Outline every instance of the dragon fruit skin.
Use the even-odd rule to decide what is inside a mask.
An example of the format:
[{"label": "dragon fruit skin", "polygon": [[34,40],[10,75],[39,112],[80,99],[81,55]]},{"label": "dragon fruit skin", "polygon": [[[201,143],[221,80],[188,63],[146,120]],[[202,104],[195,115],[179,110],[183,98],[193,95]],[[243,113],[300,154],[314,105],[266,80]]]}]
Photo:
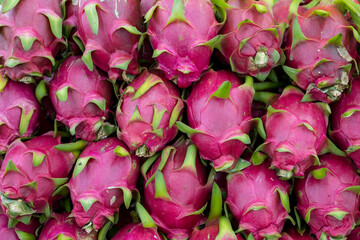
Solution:
[{"label": "dragon fruit skin", "polygon": [[38,122],[40,107],[36,99],[33,86],[26,84],[7,80],[5,77],[0,76],[0,149],[0,153],[5,153],[12,141],[19,137],[30,137],[38,125]]},{"label": "dragon fruit skin", "polygon": [[[145,162],[142,167],[142,173],[145,179],[145,187],[144,192],[145,206],[149,213],[160,230],[166,233],[168,239],[186,239],[191,235],[191,231],[205,220],[202,214],[206,207],[206,204],[210,197],[211,189],[215,174],[212,172],[208,175],[205,167],[201,162],[195,146],[188,139],[180,138],[174,145],[164,148],[161,155],[157,154]],[[155,160],[155,163],[151,166]]]},{"label": "dragon fruit skin", "polygon": [[299,11],[294,15],[288,32],[287,41],[285,44],[285,52],[287,60],[283,68],[287,74],[291,77],[295,84],[302,89],[307,91],[307,99],[320,101],[328,103],[337,100],[343,91],[348,86],[349,78],[355,70],[354,63],[355,65],[358,58],[356,48],[357,42],[353,33],[353,28],[340,11],[333,5],[320,5],[301,13]]},{"label": "dragon fruit skin", "polygon": [[288,214],[290,210],[288,194],[289,190],[289,184],[285,181],[278,179],[275,171],[269,168],[269,162],[264,162],[259,165],[251,165],[240,172],[236,172],[228,175],[228,193],[226,202],[230,210],[239,224],[238,225],[239,229],[243,230],[247,233],[252,234],[255,240],[263,239],[266,236],[280,236],[281,231],[287,218],[291,218]]},{"label": "dragon fruit skin", "polygon": [[92,141],[103,138],[107,135],[104,121],[108,116],[110,112],[110,107],[112,100],[113,89],[112,84],[108,81],[104,75],[97,71],[90,71],[79,57],[72,56],[63,63],[54,77],[49,84],[49,96],[56,112],[56,119],[69,127],[72,135],[87,141]]},{"label": "dragon fruit skin", "polygon": [[243,238],[239,235],[237,235],[234,239],[234,236],[229,235],[221,236],[221,238],[216,238],[218,237],[219,229],[219,225],[217,224],[212,224],[200,230],[196,228],[193,231],[189,240],[242,240]]},{"label": "dragon fruit skin", "polygon": [[117,108],[116,117],[120,130],[118,133],[118,137],[125,142],[131,151],[135,151],[138,156],[151,156],[160,150],[164,148],[167,143],[174,139],[177,134],[178,130],[175,123],[182,115],[184,104],[180,97],[179,91],[175,85],[161,76],[159,72],[148,72],[146,69],[141,75],[134,79],[126,89],[122,92],[122,96]]},{"label": "dragon fruit skin", "polygon": [[6,215],[21,221],[33,214],[43,213],[49,217],[52,202],[58,198],[58,195],[53,195],[56,189],[66,183],[70,172],[75,161],[75,156],[72,152],[58,151],[55,147],[61,143],[59,136],[54,138],[54,132],[49,132],[45,134],[24,142],[19,139],[15,140],[10,146],[4,159],[0,172],[0,186],[2,205]]},{"label": "dragon fruit skin", "polygon": [[150,228],[145,228],[140,224],[132,223],[123,227],[112,239],[113,240],[136,240],[140,239],[153,240],[163,240],[163,239],[159,233],[154,229]]},{"label": "dragon fruit skin", "polygon": [[328,140],[326,136],[328,122],[329,106],[324,103],[300,102],[304,95],[301,90],[292,86],[288,86],[284,90],[280,97],[268,107],[265,123],[265,129],[267,134],[267,138],[265,142],[261,147],[264,152],[272,159],[272,166],[279,170],[279,175],[285,178],[291,177],[292,175],[300,177],[304,175],[305,170],[318,162],[318,155],[327,147]]},{"label": "dragon fruit skin", "polygon": [[321,166],[314,166],[308,169],[303,179],[296,179],[294,188],[297,198],[297,208],[300,214],[311,228],[311,232],[315,234],[317,238],[329,236],[329,237],[344,236],[350,234],[360,216],[359,209],[359,194],[357,193],[360,183],[360,178],[355,169],[351,161],[347,158],[330,154],[327,154],[320,157]]},{"label": "dragon fruit skin", "polygon": [[251,105],[254,93],[251,76],[247,80],[242,86],[241,82],[234,73],[227,71],[214,71],[210,70],[203,75],[199,82],[195,84],[187,100],[187,117],[190,128],[181,122],[176,123],[180,130],[188,134],[191,139],[197,147],[202,158],[211,161],[216,171],[221,171],[230,168],[239,158],[246,147],[246,144],[250,144],[250,139],[248,135],[251,127],[250,120],[252,120],[251,113]]},{"label": "dragon fruit skin", "polygon": [[55,65],[55,57],[60,50],[64,47],[65,42],[62,37],[62,15],[60,7],[59,0],[23,0],[21,1],[6,1],[2,5],[2,9],[0,15],[0,23],[1,29],[0,38],[2,39],[0,45],[0,65],[4,66],[3,73],[13,80],[27,82],[29,77],[40,77],[44,74],[50,72],[53,65]]},{"label": "dragon fruit skin", "polygon": [[189,1],[179,0],[159,0],[151,10],[147,13],[152,15],[146,19],[149,23],[147,32],[154,50],[153,56],[158,62],[158,68],[164,71],[167,79],[173,79],[177,76],[176,81],[179,87],[184,88],[190,86],[191,83],[198,80],[201,73],[209,67],[210,58],[213,51],[213,47],[209,41],[216,37],[221,25],[216,21],[212,5],[210,1],[194,0]]},{"label": "dragon fruit skin", "polygon": [[302,233],[304,234],[299,233],[297,229],[294,227],[291,228],[286,230],[286,232],[281,234],[283,235],[281,237],[279,240],[315,240],[315,238],[311,236],[308,232]]},{"label": "dragon fruit skin", "polygon": [[83,229],[77,226],[73,218],[69,217],[69,213],[61,213],[59,214],[53,213],[51,217],[45,224],[39,236],[38,240],[56,240],[61,239],[84,240],[82,239],[91,240],[97,240],[97,232],[93,231],[90,233],[88,233]]},{"label": "dragon fruit skin", "polygon": [[114,81],[121,76],[123,72],[134,75],[139,74],[138,55],[137,50],[141,32],[138,30],[141,29],[142,21],[139,0],[85,0],[79,1],[78,10],[78,24],[76,36],[82,41],[84,48],[83,60],[92,72],[94,65],[108,73],[110,79]]},{"label": "dragon fruit skin", "polygon": [[347,236],[347,240],[359,240],[360,238],[360,227],[358,226],[354,228],[350,235]]},{"label": "dragon fruit skin", "polygon": [[[40,225],[39,220],[38,222],[36,218],[34,218],[30,221],[28,225],[26,225],[20,222],[16,224],[16,226],[9,228],[9,221],[10,221],[9,217],[4,214],[0,214],[0,236],[4,239],[12,240],[27,239],[36,239],[35,233],[38,228],[40,227]],[[31,236],[32,238],[29,237]]]},{"label": "dragon fruit skin", "polygon": [[90,143],[79,156],[74,171],[73,175],[68,184],[70,191],[73,207],[71,214],[75,219],[76,223],[83,228],[99,230],[109,220],[113,221],[115,213],[119,211],[120,205],[124,203],[128,209],[132,196],[131,192],[135,187],[139,171],[139,159],[135,156],[129,153],[128,149],[124,143],[115,137],[111,137],[100,141]]},{"label": "dragon fruit skin", "polygon": [[332,113],[330,116],[331,129],[332,129],[330,136],[333,141],[338,146],[343,150],[347,152],[348,156],[353,160],[358,169],[360,166],[360,134],[356,130],[358,125],[357,124],[360,120],[360,93],[359,95],[360,87],[360,77],[356,77],[352,80],[350,92],[343,93],[339,101],[336,102],[331,105]]},{"label": "dragon fruit skin", "polygon": [[275,20],[265,2],[266,1],[245,1],[231,0],[227,2],[229,6],[226,11],[227,17],[224,25],[220,32],[222,36],[219,48],[223,58],[231,67],[232,71],[242,74],[250,75],[255,77],[261,81],[265,80],[272,68],[282,64],[284,61],[284,55],[280,47],[282,42],[283,32],[282,27],[275,24]]}]

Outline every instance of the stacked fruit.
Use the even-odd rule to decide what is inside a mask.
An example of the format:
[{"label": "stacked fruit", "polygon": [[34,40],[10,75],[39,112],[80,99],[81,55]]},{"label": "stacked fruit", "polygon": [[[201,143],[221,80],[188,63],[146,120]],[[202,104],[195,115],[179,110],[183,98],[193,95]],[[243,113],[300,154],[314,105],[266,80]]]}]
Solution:
[{"label": "stacked fruit", "polygon": [[158,239],[195,240],[360,239],[360,144],[360,77],[359,72],[360,4],[351,0],[276,0],[0,0],[0,231],[1,239],[113,240]]}]

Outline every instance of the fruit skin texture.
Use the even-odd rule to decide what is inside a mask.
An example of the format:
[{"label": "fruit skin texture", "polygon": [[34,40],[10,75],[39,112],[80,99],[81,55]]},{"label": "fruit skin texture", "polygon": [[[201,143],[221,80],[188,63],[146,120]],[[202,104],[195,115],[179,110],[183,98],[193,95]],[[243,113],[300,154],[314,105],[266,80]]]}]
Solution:
[{"label": "fruit skin texture", "polygon": [[299,212],[311,228],[311,232],[315,234],[319,240],[322,235],[332,237],[349,235],[352,230],[355,223],[360,217],[359,208],[359,195],[356,191],[360,184],[360,178],[356,171],[356,169],[350,160],[346,158],[330,154],[327,154],[320,157],[321,166],[314,166],[308,169],[303,179],[296,179],[294,188],[297,198],[297,207]]},{"label": "fruit skin texture", "polygon": [[328,103],[337,100],[349,83],[349,78],[353,73],[355,69],[354,64],[358,57],[356,49],[357,42],[353,34],[352,28],[350,24],[339,10],[333,5],[322,5],[310,9],[302,13],[300,12],[293,16],[288,33],[287,41],[285,44],[285,50],[287,60],[283,68],[292,79],[294,84],[307,91],[308,99],[316,100]]},{"label": "fruit skin texture", "polygon": [[347,240],[356,240],[360,239],[360,227],[358,226],[356,227],[355,227],[353,231],[352,231],[350,235],[347,236]]},{"label": "fruit skin texture", "polygon": [[195,84],[187,100],[187,116],[189,125],[192,129],[181,123],[178,124],[180,130],[187,133],[198,149],[201,157],[212,162],[215,170],[220,171],[230,168],[239,158],[246,147],[250,142],[249,133],[251,125],[251,105],[254,93],[252,82],[249,78],[247,82],[241,85],[241,82],[234,73],[227,71],[216,71],[210,70],[201,77],[200,81]]},{"label": "fruit skin texture", "polygon": [[61,213],[59,214],[53,213],[51,218],[46,222],[39,236],[38,240],[56,240],[60,238],[58,237],[63,237],[64,239],[83,240],[83,239],[90,240],[97,240],[97,233],[94,231],[88,233],[83,229],[77,226],[73,218],[69,218],[69,213]]},{"label": "fruit skin texture", "polygon": [[48,216],[50,215],[50,207],[53,201],[58,199],[58,195],[52,196],[55,190],[67,182],[69,174],[75,161],[74,153],[56,150],[55,146],[61,144],[60,137],[54,137],[54,132],[49,132],[45,134],[24,142],[19,139],[15,140],[10,146],[8,151],[4,159],[0,172],[0,187],[2,204],[5,214],[12,218],[16,218],[20,221],[22,217],[30,216],[35,213],[43,213]]},{"label": "fruit skin texture", "polygon": [[103,74],[96,70],[90,71],[79,57],[73,56],[64,61],[59,70],[49,84],[49,96],[56,112],[56,119],[69,127],[72,135],[87,141],[92,141],[106,137],[105,125],[104,120],[108,117],[110,112],[111,98],[113,93],[113,89],[112,85]]},{"label": "fruit skin texture", "polygon": [[339,101],[336,102],[331,105],[332,114],[330,115],[331,123],[331,128],[332,130],[330,136],[334,143],[338,146],[343,150],[347,152],[348,156],[353,160],[358,169],[360,166],[360,134],[356,131],[357,127],[360,120],[360,77],[356,77],[352,80],[350,92],[343,93]]},{"label": "fruit skin texture", "polygon": [[0,236],[4,239],[12,240],[27,239],[31,239],[29,238],[25,238],[30,236],[34,238],[32,239],[36,239],[35,233],[37,229],[40,225],[39,221],[36,220],[38,219],[33,218],[28,225],[26,225],[20,222],[16,224],[17,225],[9,229],[9,217],[4,214],[0,214]]},{"label": "fruit skin texture", "polygon": [[140,239],[153,240],[163,240],[163,239],[159,233],[153,228],[146,228],[141,224],[132,223],[125,226],[121,229],[119,231],[112,239],[113,240],[136,240]]},{"label": "fruit skin texture", "polygon": [[226,201],[229,208],[238,223],[238,228],[242,229],[248,234],[252,233],[255,240],[263,239],[266,236],[279,236],[286,220],[289,216],[290,209],[288,196],[289,184],[285,181],[278,179],[275,171],[269,168],[269,162],[264,162],[259,165],[251,165],[240,172],[236,172],[228,175],[228,193]]},{"label": "fruit skin texture", "polygon": [[19,137],[30,137],[37,127],[38,126],[38,122],[40,107],[34,93],[35,88],[33,86],[26,84],[12,81],[0,76],[0,149],[0,153],[5,153],[12,141]]},{"label": "fruit skin texture", "polygon": [[268,108],[265,124],[265,129],[267,134],[267,138],[261,149],[271,158],[271,165],[280,170],[278,175],[285,177],[294,175],[300,177],[304,175],[305,170],[317,162],[317,157],[324,149],[328,140],[326,136],[328,121],[329,110],[327,105],[323,103],[300,102],[304,95],[301,90],[291,86],[287,86],[277,101],[272,104]]},{"label": "fruit skin texture", "polygon": [[90,143],[79,156],[74,170],[73,175],[68,184],[70,191],[72,202],[74,207],[71,214],[75,219],[77,224],[81,227],[98,230],[106,223],[108,219],[113,219],[115,213],[119,211],[119,207],[124,203],[128,209],[131,199],[131,190],[135,190],[135,187],[139,171],[139,159],[135,156],[129,153],[128,149],[124,143],[115,137],[111,137],[100,141]]},{"label": "fruit skin texture", "polygon": [[184,108],[184,104],[180,97],[179,89],[173,83],[167,80],[158,72],[148,72],[146,69],[141,75],[134,79],[126,89],[122,91],[122,95],[117,108],[116,117],[120,130],[118,133],[118,137],[125,142],[131,151],[135,151],[138,156],[147,157],[151,156],[160,150],[164,148],[167,143],[174,139],[178,131],[175,122],[180,119]]},{"label": "fruit skin texture", "polygon": [[[211,189],[214,178],[214,172],[208,174],[206,168],[201,162],[195,146],[188,139],[180,138],[173,146],[169,146],[164,149],[161,154],[153,157],[143,164],[142,169],[142,173],[145,179],[145,186],[144,190],[145,206],[149,213],[160,230],[166,234],[168,239],[185,239],[189,237],[193,229],[205,220],[202,213],[205,209],[206,204],[210,197]],[[155,160],[155,164],[151,165]]]},{"label": "fruit skin texture", "polygon": [[264,1],[247,1],[231,0],[226,3],[231,6],[226,11],[227,17],[224,25],[220,32],[222,36],[219,48],[223,58],[227,63],[231,65],[232,71],[242,74],[250,75],[255,77],[262,81],[266,79],[272,68],[282,64],[284,61],[284,55],[280,47],[283,35],[283,30],[281,26],[276,25],[270,9]]},{"label": "fruit skin texture", "polygon": [[184,0],[161,0],[156,2],[155,7],[149,10],[148,14],[153,11],[153,14],[148,18],[149,24],[147,32],[154,50],[153,56],[158,62],[158,68],[164,71],[167,79],[175,79],[179,87],[184,88],[190,86],[191,83],[198,80],[201,73],[209,67],[210,58],[213,51],[213,44],[207,42],[217,36],[221,24],[216,21],[211,1],[195,0],[186,1]]},{"label": "fruit skin texture", "polygon": [[11,4],[16,1],[7,1],[2,6],[2,10],[0,14],[0,38],[2,39],[0,45],[0,65],[4,65],[4,69],[0,70],[11,79],[17,81],[28,81],[27,77],[40,77],[45,73],[50,72],[52,67],[55,63],[55,57],[60,50],[64,47],[65,42],[62,37],[62,17],[59,0],[21,0],[15,6],[10,9]]},{"label": "fruit skin texture", "polygon": [[285,233],[282,233],[282,237],[278,240],[315,240],[315,238],[311,236],[308,232],[306,232],[302,234],[299,233],[296,227],[293,227],[289,229],[286,229]]},{"label": "fruit skin texture", "polygon": [[77,35],[84,45],[84,53],[82,58],[91,71],[95,65],[107,72],[110,79],[114,81],[121,76],[124,71],[128,74],[135,75],[139,73],[138,56],[137,49],[141,33],[140,31],[142,23],[140,7],[140,0],[85,0],[79,2],[77,15],[78,19]]}]

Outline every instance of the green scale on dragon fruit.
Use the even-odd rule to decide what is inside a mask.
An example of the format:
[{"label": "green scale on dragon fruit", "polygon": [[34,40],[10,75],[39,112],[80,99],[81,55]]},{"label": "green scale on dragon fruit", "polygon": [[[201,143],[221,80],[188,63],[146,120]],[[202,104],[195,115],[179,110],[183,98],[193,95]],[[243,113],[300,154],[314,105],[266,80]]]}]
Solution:
[{"label": "green scale on dragon fruit", "polygon": [[141,223],[131,223],[126,225],[120,229],[112,239],[113,240],[137,240],[141,239],[148,240],[162,240],[164,239],[161,234],[158,233],[157,227],[155,223],[152,218],[144,207],[138,202],[137,204],[136,202],[136,210],[137,214],[141,221]]},{"label": "green scale on dragon fruit", "polygon": [[90,71],[79,57],[72,56],[63,62],[58,71],[48,85],[50,98],[56,113],[56,120],[61,122],[70,128],[70,133],[78,138],[88,141],[98,140],[106,137],[115,131],[115,127],[105,122],[109,118],[113,92],[113,87],[111,83],[101,72],[96,70]]},{"label": "green scale on dragon fruit", "polygon": [[302,102],[304,94],[301,90],[293,86],[287,86],[279,97],[268,107],[266,116],[264,119],[265,129],[267,136],[266,141],[256,149],[252,159],[255,163],[264,156],[258,151],[262,151],[270,157],[272,166],[278,170],[278,175],[286,180],[293,176],[300,177],[304,176],[304,173],[310,166],[319,164],[318,155],[330,152],[336,153],[338,155],[344,155],[326,136],[328,124],[328,117],[330,113],[330,109],[327,104],[319,102]]},{"label": "green scale on dragon fruit", "polygon": [[102,70],[108,73],[110,79],[115,81],[120,77],[128,75],[136,75],[139,73],[138,56],[138,49],[140,37],[142,33],[140,31],[142,23],[140,8],[140,0],[84,0],[78,1],[77,12],[78,20],[77,31],[75,34],[75,39],[83,52],[82,58],[91,72],[94,68],[94,64]]},{"label": "green scale on dragon fruit", "polygon": [[64,212],[65,213],[52,213],[52,215],[45,223],[37,240],[98,240],[98,236],[97,232],[93,231],[88,233],[83,229],[76,224],[74,219],[68,213]]},{"label": "green scale on dragon fruit", "polygon": [[236,236],[232,228],[230,220],[226,217],[222,215],[223,205],[222,194],[220,188],[214,181],[212,191],[211,202],[209,215],[206,221],[204,228],[200,229],[198,227],[194,229],[189,239],[190,240],[243,240],[239,234]]},{"label": "green scale on dragon fruit", "polygon": [[172,79],[182,88],[189,87],[191,83],[198,80],[201,73],[209,67],[210,59],[217,39],[217,35],[223,23],[217,22],[213,9],[218,8],[215,4],[211,3],[217,1],[191,0],[159,0],[145,15],[146,22],[148,22],[147,34],[149,35],[152,46],[154,50],[153,57],[158,61],[158,68],[164,72],[167,79]]},{"label": "green scale on dragon fruit", "polygon": [[321,166],[313,166],[306,171],[304,178],[295,180],[294,189],[297,199],[297,208],[299,213],[310,227],[312,233],[316,235],[318,239],[345,239],[341,236],[349,235],[360,218],[359,206],[360,202],[359,194],[360,190],[360,178],[353,163],[347,158],[331,154],[327,154],[320,157]]},{"label": "green scale on dragon fruit", "polygon": [[187,118],[189,126],[177,121],[177,125],[181,131],[187,133],[190,138],[198,148],[200,155],[203,159],[211,161],[216,171],[223,171],[233,167],[246,147],[246,144],[250,144],[250,137],[248,136],[252,122],[251,111],[251,105],[254,94],[251,77],[247,77],[243,85],[239,78],[233,73],[229,71],[217,71],[209,70],[203,74],[201,78],[193,87],[189,97],[186,101],[187,105]]},{"label": "green scale on dragon fruit", "polygon": [[61,151],[56,148],[61,144],[60,136],[54,137],[54,132],[49,132],[43,135],[39,136],[27,141],[23,141],[20,139],[15,140],[10,146],[5,156],[0,172],[0,190],[1,202],[4,212],[8,216],[24,223],[30,222],[32,214],[50,216],[52,203],[62,196],[55,192],[58,188],[66,183],[70,172],[75,162],[76,155],[71,152]]},{"label": "green scale on dragon fruit", "polygon": [[110,137],[97,142],[90,143],[83,151],[77,160],[73,174],[67,186],[70,191],[71,198],[73,205],[71,215],[79,226],[90,232],[93,230],[99,231],[108,221],[116,222],[116,216],[119,211],[119,207],[124,203],[128,209],[132,198],[132,193],[135,189],[139,171],[139,160],[135,155],[130,154],[129,150],[124,143],[115,137]]},{"label": "green scale on dragon fruit", "polygon": [[300,0],[296,0],[290,5],[289,14],[291,21],[285,46],[286,62],[283,68],[296,85],[307,92],[303,100],[307,101],[312,100],[321,101],[327,103],[338,100],[343,91],[348,87],[349,80],[357,67],[357,62],[359,58],[356,48],[357,43],[360,39],[359,35],[345,17],[343,13],[333,4],[327,4],[325,0],[317,6],[304,11],[297,11]]},{"label": "green scale on dragon fruit", "polygon": [[150,157],[165,147],[167,143],[173,140],[178,133],[178,129],[175,123],[181,119],[184,106],[184,104],[180,97],[180,93],[176,85],[162,76],[161,72],[155,71],[150,72],[145,70],[137,77],[123,90],[121,90],[121,97],[116,112],[116,118],[119,126],[118,137],[127,144],[131,151],[134,151],[137,156],[144,157]]},{"label": "green scale on dragon fruit", "polygon": [[144,195],[144,200],[145,206],[151,216],[161,231],[165,233],[168,239],[175,239],[179,240],[188,238],[194,228],[204,222],[205,218],[202,212],[206,209],[207,203],[210,197],[211,189],[214,180],[215,174],[213,170],[209,173],[201,161],[196,148],[189,139],[181,137],[174,144],[163,149],[163,150],[147,160],[141,167],[141,171],[145,180]]},{"label": "green scale on dragon fruit", "polygon": [[267,1],[257,1],[253,0],[247,1],[235,0],[231,0],[226,3],[226,20],[224,25],[220,32],[220,39],[216,46],[220,52],[220,56],[226,63],[230,64],[232,71],[242,74],[254,76],[260,81],[264,81],[270,73],[273,68],[284,63],[285,59],[285,55],[281,49],[282,40],[285,28],[285,25],[277,25],[273,16],[271,7]]},{"label": "green scale on dragon fruit", "polygon": [[65,48],[66,44],[62,36],[62,15],[59,0],[8,0],[2,1],[0,16],[0,36],[1,40],[0,47],[0,66],[4,66],[0,70],[0,74],[6,74],[11,80],[26,82],[31,82],[35,78],[41,77],[45,74],[49,74],[55,64],[55,58],[61,49]]},{"label": "green scale on dragon fruit", "polygon": [[40,223],[38,218],[32,218],[31,221],[25,224],[20,222],[14,221],[7,216],[8,215],[2,214],[0,212],[0,235],[2,239],[11,240],[36,240],[36,233],[40,226]]},{"label": "green scale on dragon fruit", "polygon": [[0,74],[0,146],[0,154],[6,152],[10,144],[16,139],[20,137],[30,137],[36,129],[39,123],[38,123],[40,107],[35,96],[35,88],[31,85],[9,80]]},{"label": "green scale on dragon fruit", "polygon": [[238,224],[238,231],[241,231],[248,235],[248,239],[258,240],[279,238],[286,220],[295,221],[290,217],[289,189],[290,185],[286,181],[278,179],[276,175],[276,171],[269,169],[270,165],[267,159],[260,165],[251,165],[240,171],[227,175],[227,196],[226,203]]}]

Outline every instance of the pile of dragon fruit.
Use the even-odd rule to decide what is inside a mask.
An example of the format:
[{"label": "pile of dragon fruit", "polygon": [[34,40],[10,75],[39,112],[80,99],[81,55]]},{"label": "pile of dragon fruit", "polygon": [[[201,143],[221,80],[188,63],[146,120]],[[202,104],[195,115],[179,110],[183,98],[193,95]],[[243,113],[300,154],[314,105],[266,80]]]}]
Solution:
[{"label": "pile of dragon fruit", "polygon": [[0,0],[0,239],[11,240],[254,240],[360,240],[360,3],[355,0],[51,0]]}]

